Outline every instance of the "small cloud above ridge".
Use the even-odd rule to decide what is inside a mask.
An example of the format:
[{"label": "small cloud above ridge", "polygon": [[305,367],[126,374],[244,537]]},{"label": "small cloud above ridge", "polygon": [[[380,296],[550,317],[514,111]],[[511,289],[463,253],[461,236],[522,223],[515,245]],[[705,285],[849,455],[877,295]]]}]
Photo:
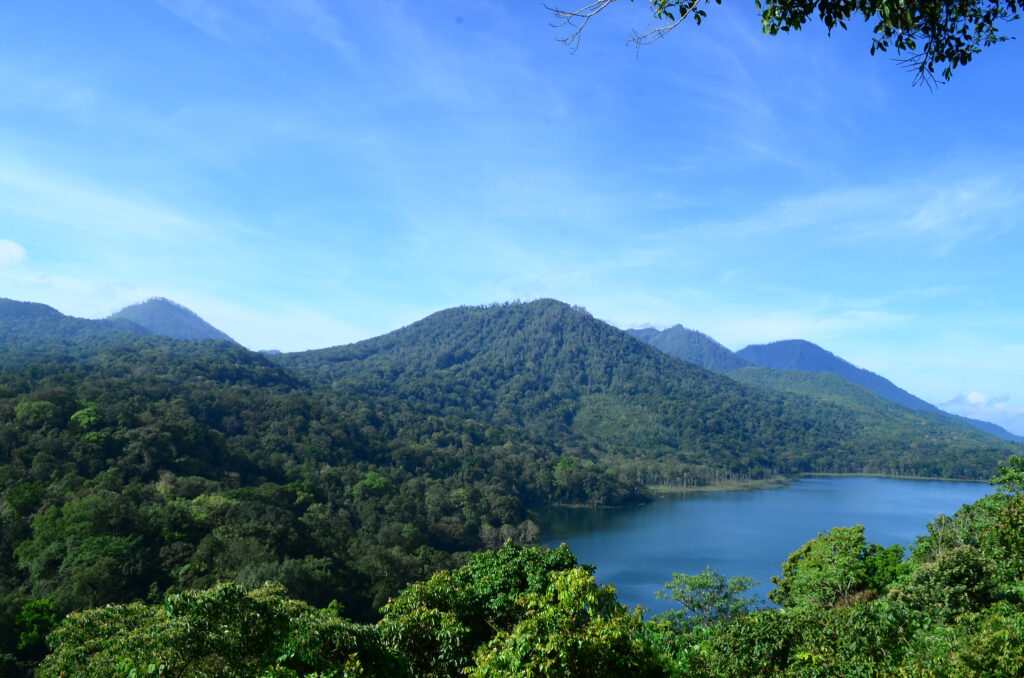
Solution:
[{"label": "small cloud above ridge", "polygon": [[26,255],[26,251],[22,246],[15,242],[4,239],[0,239],[0,268],[13,267],[22,261]]}]

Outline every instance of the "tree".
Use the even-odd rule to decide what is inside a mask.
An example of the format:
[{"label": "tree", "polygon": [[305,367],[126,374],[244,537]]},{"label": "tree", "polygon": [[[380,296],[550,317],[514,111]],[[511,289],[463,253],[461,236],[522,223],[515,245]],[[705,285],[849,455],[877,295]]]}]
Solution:
[{"label": "tree", "polygon": [[997,492],[1001,495],[1016,495],[1024,493],[1024,457],[1016,456],[1011,456],[1004,462],[999,462],[999,469],[997,473],[990,483],[997,488]]},{"label": "tree", "polygon": [[[754,0],[760,12],[763,32],[769,35],[801,29],[816,13],[829,33],[837,26],[846,30],[849,21],[861,15],[866,22],[874,21],[871,53],[887,51],[892,46],[903,57],[898,61],[915,73],[914,84],[936,82],[936,68],[943,80],[948,81],[956,67],[968,64],[982,49],[1013,38],[1001,32],[1006,24],[1020,18],[1021,0],[827,0]],[[711,0],[649,0],[652,15],[659,23],[634,32],[630,41],[638,47],[659,40],[689,18],[699,25],[706,16],[704,8]],[[548,8],[558,20],[555,27],[568,27],[572,32],[559,39],[575,50],[578,46],[582,31],[589,21],[618,0],[595,0],[577,9],[563,10],[556,6]]]},{"label": "tree", "polygon": [[501,631],[486,645],[477,649],[474,666],[465,672],[477,678],[523,676],[549,677],[574,676],[584,677],[615,676],[666,676],[671,673],[666,658],[645,638],[641,611],[628,612],[618,601],[613,586],[597,586],[592,574],[582,567],[556,572],[551,584],[543,594],[535,592],[525,594],[515,603],[525,611],[522,620],[508,631]]},{"label": "tree", "polygon": [[935,560],[918,565],[913,571],[892,587],[889,596],[905,603],[914,609],[925,610],[931,619],[949,623],[964,612],[974,612],[992,603],[997,596],[996,564],[980,549],[965,544],[955,548],[943,551]]},{"label": "tree", "polygon": [[702,573],[694,575],[673,573],[672,580],[664,585],[665,590],[656,592],[655,597],[659,599],[672,599],[679,603],[683,609],[666,611],[659,616],[676,625],[684,627],[699,626],[708,626],[721,621],[726,621],[747,613],[756,608],[758,604],[757,596],[747,597],[742,595],[757,583],[749,577],[741,576],[727,579],[711,567],[707,567]]},{"label": "tree", "polygon": [[522,620],[527,608],[517,603],[525,595],[541,596],[548,590],[557,574],[578,567],[576,558],[565,545],[553,550],[536,547],[521,547],[507,541],[498,551],[474,554],[466,566],[453,571],[439,571],[427,581],[410,584],[383,609],[383,617],[378,626],[385,643],[408,659],[412,672],[418,676],[457,676],[472,663],[473,650],[486,644],[500,631],[509,631]]},{"label": "tree", "polygon": [[784,607],[829,607],[851,601],[859,594],[865,593],[876,596],[885,590],[904,570],[902,562],[903,547],[899,545],[883,548],[877,544],[868,544],[864,536],[864,525],[846,528],[837,527],[819,535],[791,554],[782,567],[782,576],[771,578],[776,587],[769,594],[770,600]]}]

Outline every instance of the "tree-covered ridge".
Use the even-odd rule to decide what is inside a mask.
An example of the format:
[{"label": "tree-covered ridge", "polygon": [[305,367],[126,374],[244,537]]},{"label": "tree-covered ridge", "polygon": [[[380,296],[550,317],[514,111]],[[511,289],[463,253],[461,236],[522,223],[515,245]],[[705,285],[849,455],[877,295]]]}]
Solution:
[{"label": "tree-covered ridge", "polygon": [[739,382],[760,387],[799,394],[837,404],[861,412],[885,412],[889,416],[904,416],[915,421],[921,421],[923,413],[912,411],[893,402],[865,387],[856,384],[836,374],[825,371],[816,372],[812,371],[788,370],[751,366],[730,373],[729,376]]},{"label": "tree-covered ridge", "polygon": [[148,330],[135,323],[125,319],[96,321],[66,316],[51,307],[41,304],[0,298],[0,372],[35,362],[51,360],[68,361],[88,351],[93,347],[118,338],[123,335],[140,335],[149,334]]},{"label": "tree-covered ridge", "polygon": [[844,404],[739,385],[733,380],[669,356],[574,308],[556,301],[448,309],[388,335],[342,347],[281,356],[274,359],[314,382],[377,399],[398,427],[430,417],[455,416],[485,425],[513,426],[537,438],[556,440],[567,465],[604,464],[622,481],[643,484],[706,484],[724,476],[765,477],[779,473],[826,472],[905,473],[960,477],[985,477],[1013,448],[981,434],[948,428],[925,419],[892,418],[888,411],[852,410]]},{"label": "tree-covered ridge", "polygon": [[752,345],[738,351],[737,355],[746,360],[752,365],[780,370],[795,370],[813,372],[827,372],[839,375],[851,382],[864,387],[891,401],[913,410],[937,412],[936,407],[901,389],[885,378],[867,370],[855,366],[813,343],[802,340],[785,340],[762,345]]},{"label": "tree-covered ridge", "polygon": [[128,306],[108,317],[112,320],[122,319],[131,321],[145,328],[152,333],[173,338],[195,340],[210,339],[234,342],[228,335],[208,323],[191,310],[161,296]]},{"label": "tree-covered ridge", "polygon": [[[590,566],[580,566],[568,549],[524,548],[507,543],[498,550],[474,555],[464,567],[442,571],[403,590],[383,608],[381,621],[368,626],[339,619],[334,609],[318,610],[289,599],[272,583],[251,591],[233,585],[171,596],[161,605],[134,604],[100,608],[70,615],[48,636],[52,652],[42,662],[39,676],[83,675],[115,678],[148,674],[183,676],[373,676],[453,678],[457,676],[656,676],[745,678],[749,676],[1020,676],[1024,666],[1024,459],[1014,457],[1002,467],[994,482],[999,490],[949,517],[940,515],[910,549],[867,543],[861,526],[833,528],[796,549],[782,565],[770,596],[778,608],[766,608],[742,596],[750,581],[742,577],[727,580],[711,570],[697,575],[675,574],[665,592],[681,606],[652,618],[618,604],[613,586],[597,586]],[[41,605],[31,614],[33,637],[53,623]]]},{"label": "tree-covered ridge", "polygon": [[705,334],[685,328],[681,325],[676,325],[665,330],[657,330],[653,328],[633,329],[627,330],[629,334],[672,356],[692,362],[715,372],[728,372],[748,366],[748,362]]},{"label": "tree-covered ridge", "polygon": [[1024,442],[1024,438],[1017,436],[994,424],[954,415],[940,410],[908,410],[866,386],[856,384],[837,374],[827,371],[816,372],[793,369],[775,369],[764,367],[747,367],[729,373],[730,377],[739,382],[779,391],[794,393],[839,405],[852,410],[875,416],[880,415],[891,421],[897,419],[914,428],[915,422],[927,421],[936,423],[942,426],[965,431],[977,437],[979,432],[1013,442]]}]

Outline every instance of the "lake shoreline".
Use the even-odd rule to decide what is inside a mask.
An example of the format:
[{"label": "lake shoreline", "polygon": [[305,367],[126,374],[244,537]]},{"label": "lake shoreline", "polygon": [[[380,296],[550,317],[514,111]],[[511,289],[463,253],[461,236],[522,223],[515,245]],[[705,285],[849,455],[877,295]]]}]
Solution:
[{"label": "lake shoreline", "polygon": [[[809,478],[877,478],[898,480],[956,482],[988,484],[989,480],[973,479],[956,479],[933,476],[896,475],[872,473],[818,473],[808,472],[785,476],[781,475],[766,479],[734,481],[704,486],[687,486],[653,485],[644,488],[651,493],[653,501],[668,497],[714,493],[739,492],[749,492],[770,489],[784,488],[799,480]],[[649,502],[641,502],[636,504],[614,505],[597,505],[586,503],[553,503],[540,508],[599,509],[619,510],[633,508],[644,505]]]},{"label": "lake shoreline", "polygon": [[711,492],[749,491],[765,489],[773,489],[787,486],[798,480],[806,478],[824,478],[828,477],[847,478],[861,477],[868,478],[878,478],[900,480],[908,480],[979,483],[988,484],[989,480],[973,479],[958,479],[934,476],[920,476],[871,473],[818,473],[808,472],[786,476],[777,476],[769,479],[734,481],[715,485],[694,487],[690,486],[684,487],[657,485],[646,487],[649,491],[657,495],[697,494]]}]

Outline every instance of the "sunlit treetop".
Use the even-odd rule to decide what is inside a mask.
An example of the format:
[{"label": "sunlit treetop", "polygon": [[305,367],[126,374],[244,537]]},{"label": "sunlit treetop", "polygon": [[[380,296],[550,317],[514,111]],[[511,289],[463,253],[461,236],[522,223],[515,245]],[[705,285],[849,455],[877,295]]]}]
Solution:
[{"label": "sunlit treetop", "polygon": [[[968,64],[982,49],[1013,38],[1003,32],[1009,22],[1020,19],[1021,0],[754,0],[760,12],[763,32],[770,35],[800,29],[816,14],[830,34],[835,27],[846,29],[848,22],[859,16],[874,24],[870,49],[872,54],[894,47],[902,65],[914,72],[914,83],[931,85],[939,80],[948,81],[956,67]],[[700,24],[706,16],[705,6],[713,0],[649,0],[655,23],[634,31],[630,42],[638,47],[659,40],[689,18]],[[596,0],[575,9],[549,8],[557,19],[554,26],[572,30],[559,39],[575,50],[587,22],[619,0]]]}]

